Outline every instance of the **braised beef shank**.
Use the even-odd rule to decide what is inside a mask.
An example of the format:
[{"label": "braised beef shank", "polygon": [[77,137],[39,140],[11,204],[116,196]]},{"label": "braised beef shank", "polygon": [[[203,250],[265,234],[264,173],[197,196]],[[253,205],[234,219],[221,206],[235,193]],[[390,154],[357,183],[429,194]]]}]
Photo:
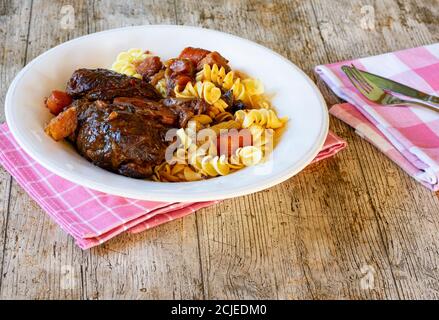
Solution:
[{"label": "braised beef shank", "polygon": [[52,119],[46,127],[45,132],[57,141],[66,138],[74,144],[80,154],[96,165],[110,171],[127,176],[137,178],[147,178],[153,174],[153,167],[165,161],[165,151],[171,141],[166,141],[165,137],[168,130],[177,127],[184,127],[192,116],[206,111],[207,105],[202,99],[186,100],[171,98],[159,100],[154,88],[145,82],[135,78],[117,74],[108,70],[98,69],[94,70],[80,69],[75,71],[67,86],[67,92],[76,100],[56,117]]},{"label": "braised beef shank", "polygon": [[160,99],[160,95],[151,84],[136,78],[128,76],[106,69],[78,69],[73,74],[67,84],[66,92],[75,99],[82,98],[86,98],[92,100],[110,100],[116,97],[141,97],[156,101]]},{"label": "braised beef shank", "polygon": [[85,108],[79,109],[78,116],[78,125],[76,133],[73,138],[79,153],[96,165],[105,169],[127,176],[138,178],[147,178],[153,173],[153,167],[165,160],[165,151],[169,142],[165,141],[166,132],[172,127],[159,121],[150,110],[128,105],[108,103],[101,101],[93,101]]}]

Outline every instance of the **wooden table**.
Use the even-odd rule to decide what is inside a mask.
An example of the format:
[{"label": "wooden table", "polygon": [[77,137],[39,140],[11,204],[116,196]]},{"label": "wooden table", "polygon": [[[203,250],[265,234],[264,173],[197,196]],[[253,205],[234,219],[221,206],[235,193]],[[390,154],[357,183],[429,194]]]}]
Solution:
[{"label": "wooden table", "polygon": [[[376,149],[356,135],[353,130],[335,118],[331,118],[331,129],[349,142],[348,148],[333,158],[311,166],[293,178],[271,189],[251,195],[228,200],[185,218],[136,235],[123,235],[91,250],[83,251],[43,212],[4,170],[0,169],[0,298],[115,299],[181,299],[249,298],[292,299],[439,298],[439,200],[437,195],[418,184]],[[55,45],[82,35],[115,27],[146,24],[179,24],[209,27],[245,37],[269,47],[292,60],[312,77],[315,65],[433,43],[439,40],[439,0],[401,1],[397,0],[365,1],[348,0],[282,1],[179,1],[175,0],[145,1],[82,1],[12,0],[0,2],[0,97],[2,105],[8,87],[14,76],[27,62]],[[339,101],[319,82],[329,106]],[[75,16],[74,29],[65,18],[71,9],[73,5]],[[0,120],[4,121],[3,107],[0,112]]]}]

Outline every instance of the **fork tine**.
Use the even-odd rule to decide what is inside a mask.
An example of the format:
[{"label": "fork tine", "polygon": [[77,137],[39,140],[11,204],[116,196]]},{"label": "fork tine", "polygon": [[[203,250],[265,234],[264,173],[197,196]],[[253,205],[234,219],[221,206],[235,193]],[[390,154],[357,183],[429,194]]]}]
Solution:
[{"label": "fork tine", "polygon": [[363,88],[363,90],[369,93],[371,90],[370,86],[367,85],[360,77],[356,76],[352,67],[348,66],[343,66],[342,69],[345,73],[349,73],[352,79],[353,77],[357,83],[357,84]]},{"label": "fork tine", "polygon": [[352,64],[352,66],[351,70],[356,78],[365,86],[369,89],[369,91],[373,90],[374,89],[374,85],[363,76],[356,67]]},{"label": "fork tine", "polygon": [[343,66],[342,69],[347,76],[351,82],[363,95],[367,96],[368,92],[367,92],[359,81],[354,77],[350,68],[348,67],[344,68]]},{"label": "fork tine", "polygon": [[361,85],[364,90],[368,93],[370,92],[371,88],[365,83],[364,82],[361,78],[356,75],[352,68],[349,71],[352,77],[357,81],[359,85]]}]

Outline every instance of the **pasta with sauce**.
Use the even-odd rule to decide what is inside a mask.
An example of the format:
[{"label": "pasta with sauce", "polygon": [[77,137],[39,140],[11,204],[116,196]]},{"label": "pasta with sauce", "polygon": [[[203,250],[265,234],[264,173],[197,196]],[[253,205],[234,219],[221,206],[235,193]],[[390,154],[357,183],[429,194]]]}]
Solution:
[{"label": "pasta with sauce", "polygon": [[[178,58],[167,61],[163,66],[161,72],[149,78],[143,78],[136,68],[141,63],[148,64],[147,59],[154,55],[140,49],[132,49],[120,53],[111,67],[114,71],[151,82],[164,98],[174,97],[185,100],[203,100],[207,107],[202,113],[193,115],[185,126],[176,130],[176,139],[171,157],[154,168],[153,181],[173,182],[196,181],[230,174],[244,168],[262,163],[273,148],[273,137],[277,130],[285,126],[287,118],[278,116],[265,94],[264,86],[260,80],[243,76],[242,74],[231,69],[225,61],[207,50],[190,48],[197,51],[192,56],[190,50],[183,50]],[[245,142],[243,130],[247,130],[250,138]],[[226,151],[219,147],[225,141]],[[199,56],[203,56],[200,61]]]}]

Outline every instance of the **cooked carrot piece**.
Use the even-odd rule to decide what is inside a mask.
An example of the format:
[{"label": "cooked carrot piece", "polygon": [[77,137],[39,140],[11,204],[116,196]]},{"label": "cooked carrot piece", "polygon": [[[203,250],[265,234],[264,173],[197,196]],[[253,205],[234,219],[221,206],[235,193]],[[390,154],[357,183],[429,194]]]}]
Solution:
[{"label": "cooked carrot piece", "polygon": [[243,147],[252,145],[252,137],[250,131],[247,129],[242,129],[238,132],[236,129],[232,129],[226,134],[222,134],[217,137],[217,151],[219,155],[230,155],[234,154],[237,149]]},{"label": "cooked carrot piece", "polygon": [[67,106],[71,104],[72,100],[72,98],[66,93],[62,91],[54,90],[51,94],[47,99],[46,101],[46,105],[52,114],[57,115]]},{"label": "cooked carrot piece", "polygon": [[62,139],[67,137],[75,131],[77,126],[77,113],[75,107],[70,107],[51,120],[48,124],[45,129],[46,134],[47,134],[55,140],[58,141]]}]

